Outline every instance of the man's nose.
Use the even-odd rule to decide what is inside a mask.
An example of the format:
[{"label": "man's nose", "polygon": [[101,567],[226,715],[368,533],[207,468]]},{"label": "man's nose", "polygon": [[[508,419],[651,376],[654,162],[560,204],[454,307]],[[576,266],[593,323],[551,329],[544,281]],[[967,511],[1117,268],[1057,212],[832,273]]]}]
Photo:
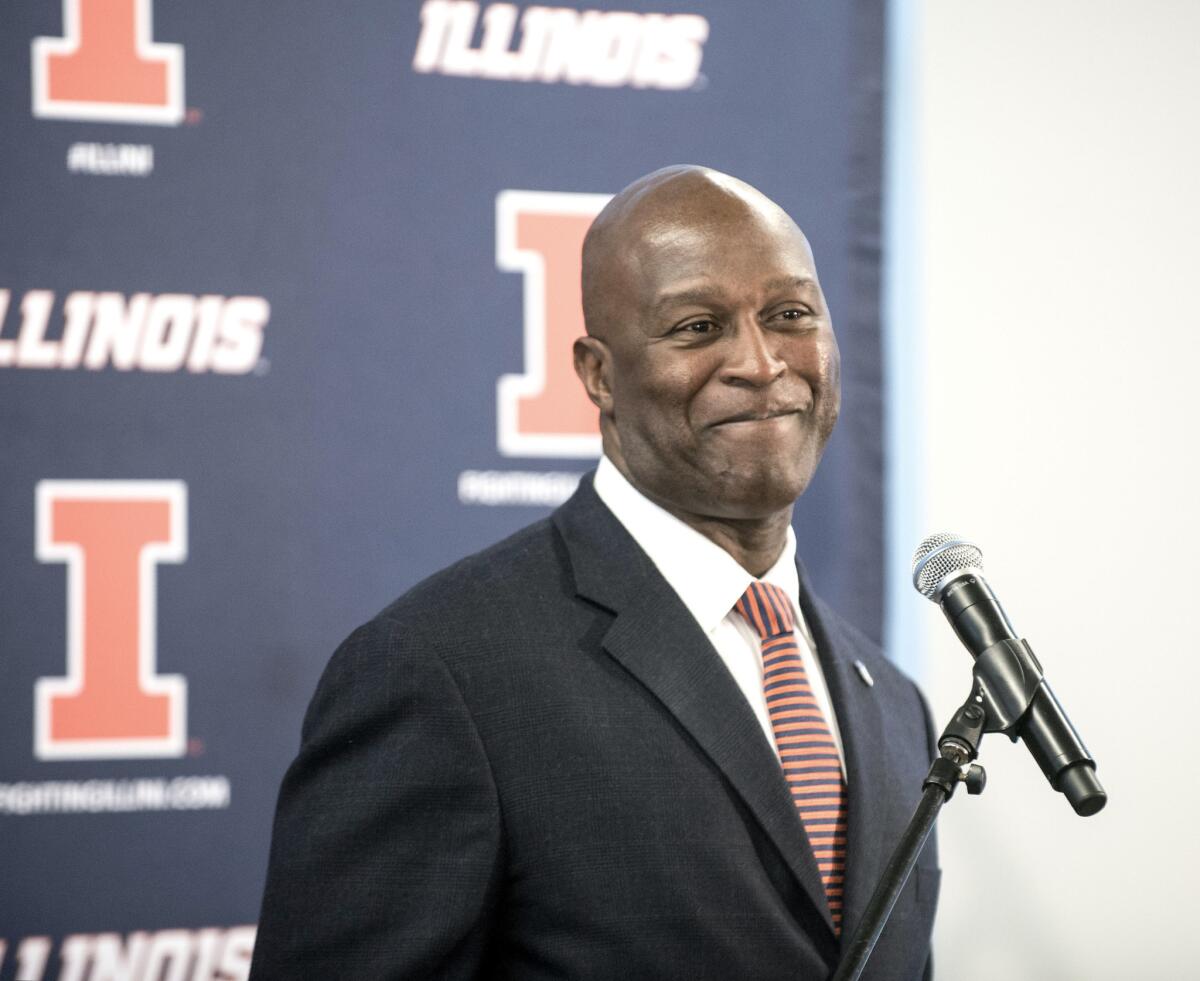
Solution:
[{"label": "man's nose", "polygon": [[721,370],[721,379],[727,383],[761,387],[769,384],[778,378],[786,371],[787,365],[777,354],[775,348],[776,339],[755,320],[738,323],[733,343],[728,347],[728,356]]}]

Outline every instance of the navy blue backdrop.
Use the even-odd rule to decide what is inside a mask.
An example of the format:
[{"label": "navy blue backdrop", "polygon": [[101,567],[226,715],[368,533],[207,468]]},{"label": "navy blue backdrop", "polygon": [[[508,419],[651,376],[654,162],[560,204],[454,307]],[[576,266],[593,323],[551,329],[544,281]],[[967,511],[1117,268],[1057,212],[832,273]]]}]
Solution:
[{"label": "navy blue backdrop", "polygon": [[22,0],[0,11],[0,657],[0,977],[241,977],[247,970],[277,784],[297,745],[300,716],[326,658],[344,635],[421,577],[543,515],[594,462],[594,419],[561,385],[577,320],[576,245],[590,212],[633,178],[668,163],[703,162],[747,180],[781,203],[809,234],[843,353],[845,409],[822,468],[795,515],[801,554],[825,597],[870,634],[881,634],[882,468],[878,303],[883,2],[625,2],[596,6],[366,0],[352,5],[165,0]]}]

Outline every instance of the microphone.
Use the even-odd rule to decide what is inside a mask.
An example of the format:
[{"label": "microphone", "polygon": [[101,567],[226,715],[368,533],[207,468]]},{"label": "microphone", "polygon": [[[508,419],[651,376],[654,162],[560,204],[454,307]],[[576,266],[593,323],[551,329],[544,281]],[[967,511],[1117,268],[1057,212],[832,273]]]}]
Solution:
[{"label": "microphone", "polygon": [[1089,816],[1104,808],[1108,797],[1095,775],[1096,766],[1041,673],[1041,669],[1027,644],[1017,636],[1000,603],[982,576],[982,552],[975,544],[951,532],[928,536],[918,547],[913,557],[912,578],[915,589],[940,607],[957,635],[975,659],[1006,647],[1028,653],[1037,684],[1025,711],[1016,718],[999,720],[1012,740],[1022,739],[1055,790],[1064,794],[1078,815]]}]

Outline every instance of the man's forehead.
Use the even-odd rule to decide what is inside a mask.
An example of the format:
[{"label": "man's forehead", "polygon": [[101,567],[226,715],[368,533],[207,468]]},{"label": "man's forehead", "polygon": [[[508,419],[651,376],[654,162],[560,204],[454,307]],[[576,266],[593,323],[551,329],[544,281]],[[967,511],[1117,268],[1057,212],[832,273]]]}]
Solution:
[{"label": "man's forehead", "polygon": [[705,213],[689,217],[665,217],[644,226],[614,256],[614,263],[625,267],[623,279],[635,289],[643,303],[656,303],[663,292],[730,289],[754,285],[757,289],[769,291],[781,285],[798,286],[802,281],[816,287],[817,273],[808,241],[784,213],[768,214],[745,210],[718,214]]},{"label": "man's forehead", "polygon": [[780,254],[810,267],[813,263],[811,248],[805,235],[782,210],[769,211],[747,208],[706,208],[703,201],[695,201],[690,209],[656,212],[626,226],[628,233],[615,253],[644,261],[653,261],[659,257],[671,262],[709,262],[714,254],[735,253],[740,248]]}]

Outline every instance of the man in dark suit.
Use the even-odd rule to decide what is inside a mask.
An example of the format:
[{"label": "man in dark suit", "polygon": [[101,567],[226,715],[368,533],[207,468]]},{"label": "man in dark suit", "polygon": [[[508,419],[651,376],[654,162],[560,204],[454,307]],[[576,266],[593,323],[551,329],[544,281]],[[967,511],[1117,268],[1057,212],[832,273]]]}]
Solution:
[{"label": "man in dark suit", "polygon": [[[556,514],[428,579],[351,635],[332,658],[306,716],[301,750],[281,789],[253,978],[818,979],[829,977],[919,796],[931,749],[929,722],[918,692],[870,642],[814,596],[795,560],[791,508],[811,478],[838,413],[838,352],[808,243],[783,210],[740,181],[698,167],[657,171],[618,194],[598,218],[585,241],[583,292],[588,336],[576,342],[576,370],[600,414],[605,459]],[[926,975],[938,873],[932,841],[914,869],[865,976],[900,981]]]}]

